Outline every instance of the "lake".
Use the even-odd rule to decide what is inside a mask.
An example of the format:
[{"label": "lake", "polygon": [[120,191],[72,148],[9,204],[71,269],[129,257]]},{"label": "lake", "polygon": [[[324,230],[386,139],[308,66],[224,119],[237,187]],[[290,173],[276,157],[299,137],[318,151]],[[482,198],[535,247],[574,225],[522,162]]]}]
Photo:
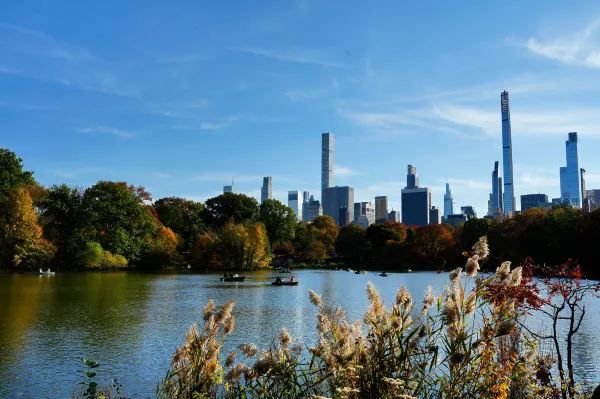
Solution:
[{"label": "lake", "polygon": [[[309,300],[307,290],[311,289],[321,294],[325,302],[342,306],[351,320],[361,319],[368,303],[365,291],[368,280],[373,282],[389,306],[401,284],[406,285],[418,304],[430,284],[438,295],[448,280],[447,274],[427,273],[393,273],[388,277],[381,277],[376,273],[358,275],[342,271],[318,270],[300,270],[294,273],[301,285],[294,287],[274,287],[269,284],[278,274],[274,272],[249,272],[244,283],[221,283],[217,274],[158,275],[129,273],[85,273],[50,276],[26,275],[0,275],[0,398],[32,398],[49,397],[68,398],[78,387],[81,356],[93,359],[101,364],[98,381],[102,384],[110,383],[112,377],[118,377],[127,394],[135,393],[138,398],[153,397],[157,383],[164,377],[176,346],[181,343],[190,325],[201,319],[201,312],[208,299],[214,299],[217,305],[230,300],[235,301],[236,329],[227,341],[225,353],[241,343],[254,343],[263,348],[267,346],[283,326],[287,327],[292,336],[308,344],[315,343],[316,310]],[[575,356],[579,379],[597,385],[600,381],[600,315],[597,311],[600,301],[589,299],[589,311],[578,335]]]}]

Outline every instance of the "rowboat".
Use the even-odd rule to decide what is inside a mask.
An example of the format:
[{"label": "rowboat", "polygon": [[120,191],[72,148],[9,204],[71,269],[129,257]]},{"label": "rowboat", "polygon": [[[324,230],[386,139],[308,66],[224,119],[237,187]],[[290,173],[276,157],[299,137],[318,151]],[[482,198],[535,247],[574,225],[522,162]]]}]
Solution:
[{"label": "rowboat", "polygon": [[40,268],[39,270],[39,274],[42,275],[55,275],[55,272],[51,271],[49,267],[46,271],[45,271]]},{"label": "rowboat", "polygon": [[292,276],[292,278],[288,280],[284,280],[279,277],[277,277],[272,283],[273,286],[295,286],[299,284],[299,281],[294,280]]},{"label": "rowboat", "polygon": [[240,276],[236,274],[232,275],[227,274],[219,279],[223,282],[242,282],[245,280],[245,276]]}]

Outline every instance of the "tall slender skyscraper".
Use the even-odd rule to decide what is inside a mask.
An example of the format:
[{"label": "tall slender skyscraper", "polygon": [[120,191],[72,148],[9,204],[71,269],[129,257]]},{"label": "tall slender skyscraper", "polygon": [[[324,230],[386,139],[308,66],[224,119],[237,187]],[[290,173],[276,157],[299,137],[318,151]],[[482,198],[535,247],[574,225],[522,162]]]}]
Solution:
[{"label": "tall slender skyscraper", "polygon": [[443,215],[445,219],[446,218],[450,215],[454,214],[454,199],[450,189],[449,183],[446,183],[446,191],[444,195],[444,211]]},{"label": "tall slender skyscraper", "polygon": [[509,102],[509,94],[506,90],[501,93],[501,108],[502,130],[503,160],[504,195],[504,208],[503,210],[506,216],[512,216],[515,211],[515,202],[513,180],[512,142],[511,135],[510,109]]},{"label": "tall slender skyscraper", "polygon": [[579,168],[578,161],[578,137],[576,132],[570,132],[568,135],[568,139],[566,142],[566,166],[560,168],[560,177],[561,199],[562,203],[570,204],[575,207],[580,207],[581,205]]},{"label": "tall slender skyscraper", "polygon": [[325,201],[324,195],[326,190],[334,185],[334,137],[333,133],[322,133],[322,154],[321,177],[321,202],[324,203]]},{"label": "tall slender skyscraper", "polygon": [[499,175],[499,162],[495,161],[494,165],[494,169],[492,173],[492,189],[490,195],[488,203],[488,216],[495,217],[503,214],[502,186],[502,179]]},{"label": "tall slender skyscraper", "polygon": [[376,196],[375,199],[375,219],[377,223],[381,223],[383,221],[387,220],[388,214],[388,197],[386,196]]},{"label": "tall slender skyscraper", "polygon": [[416,170],[416,166],[409,164],[407,168],[407,184],[406,188],[418,188],[419,186],[419,181],[418,176]]},{"label": "tall slender skyscraper", "polygon": [[272,177],[270,176],[265,176],[267,177],[263,177],[263,184],[261,188],[261,203],[262,203],[269,199],[272,199]]}]

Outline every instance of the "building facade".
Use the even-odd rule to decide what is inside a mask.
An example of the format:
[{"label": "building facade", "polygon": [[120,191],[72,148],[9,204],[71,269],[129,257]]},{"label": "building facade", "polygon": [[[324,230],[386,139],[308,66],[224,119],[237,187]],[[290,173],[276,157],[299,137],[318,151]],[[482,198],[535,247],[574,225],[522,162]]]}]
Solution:
[{"label": "building facade", "polygon": [[473,206],[472,206],[466,205],[468,206],[463,206],[459,209],[461,209],[461,213],[465,215],[467,218],[467,220],[474,219],[478,218],[477,217],[477,214]]},{"label": "building facade", "polygon": [[388,214],[388,197],[386,196],[376,196],[375,199],[375,220],[378,224],[379,223],[387,220]]},{"label": "building facade", "polygon": [[600,208],[600,189],[595,189],[591,190],[586,190],[586,197],[589,201],[590,207],[590,212]]},{"label": "building facade", "polygon": [[267,177],[263,177],[263,184],[261,188],[261,203],[262,203],[269,199],[272,199],[272,177],[270,176],[265,176]]},{"label": "building facade", "polygon": [[323,215],[323,210],[320,201],[316,200],[312,195],[305,201],[303,201],[303,209],[302,213],[304,222],[310,222],[319,216]]},{"label": "building facade", "polygon": [[440,209],[434,206],[432,206],[430,210],[430,219],[429,223],[432,224],[441,224],[441,216]]},{"label": "building facade", "polygon": [[509,94],[506,90],[501,93],[501,109],[502,131],[503,159],[503,177],[504,181],[503,202],[503,210],[504,214],[510,217],[515,213],[515,203],[513,179],[512,139],[510,115]]},{"label": "building facade", "polygon": [[393,210],[389,212],[388,217],[388,221],[400,223],[401,221],[401,214],[399,211]]},{"label": "building facade", "polygon": [[454,213],[454,198],[451,192],[450,187],[448,181],[446,184],[446,191],[444,195],[444,205],[443,214],[444,218]]},{"label": "building facade", "polygon": [[503,198],[502,183],[502,179],[499,175],[499,162],[495,161],[494,165],[494,169],[492,173],[492,188],[488,202],[488,216],[493,217],[497,217],[503,214]]},{"label": "building facade", "polygon": [[375,223],[376,218],[376,214],[375,207],[372,202],[361,202],[354,204],[354,222],[360,225],[365,228],[367,228],[371,225]]},{"label": "building facade", "polygon": [[430,211],[431,205],[431,193],[428,187],[420,188],[418,176],[414,165],[408,165],[407,182],[407,187],[401,190],[401,200],[402,222],[403,223],[410,226],[424,226],[429,224]]},{"label": "building facade", "polygon": [[294,212],[296,216],[298,221],[302,221],[302,206],[300,202],[300,191],[296,190],[294,191],[288,191],[288,207],[292,209]]},{"label": "building facade", "polygon": [[527,194],[525,195],[521,195],[521,212],[525,211],[532,208],[546,208],[550,206],[547,194]]},{"label": "building facade", "polygon": [[575,207],[581,207],[580,184],[578,154],[578,137],[576,132],[570,132],[568,135],[568,139],[565,143],[566,149],[566,166],[560,168],[560,178],[561,198],[563,203],[570,204]]},{"label": "building facade", "polygon": [[231,185],[227,185],[223,186],[223,193],[234,193],[234,186],[233,184]]},{"label": "building facade", "polygon": [[325,203],[324,195],[324,191],[334,185],[334,137],[333,133],[326,132],[322,134],[322,146],[321,169],[321,201]]},{"label": "building facade", "polygon": [[340,227],[342,227],[354,221],[354,188],[347,186],[338,187],[337,186],[328,188],[323,191],[323,196],[324,200],[322,205],[324,214],[332,217]]}]

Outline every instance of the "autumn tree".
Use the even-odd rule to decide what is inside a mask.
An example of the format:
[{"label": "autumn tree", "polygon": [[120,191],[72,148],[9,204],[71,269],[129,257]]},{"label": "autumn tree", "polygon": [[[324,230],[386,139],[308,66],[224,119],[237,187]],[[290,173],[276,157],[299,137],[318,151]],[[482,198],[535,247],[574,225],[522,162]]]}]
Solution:
[{"label": "autumn tree", "polygon": [[163,224],[177,234],[181,238],[180,242],[184,251],[192,246],[197,236],[205,227],[204,218],[205,209],[202,203],[182,198],[172,197],[158,199],[153,205],[158,217]]},{"label": "autumn tree", "polygon": [[38,218],[28,191],[22,186],[11,191],[4,202],[3,211],[0,217],[0,261],[4,267],[11,267],[17,269],[33,269],[47,264],[52,258],[54,254],[54,246],[44,238],[42,228],[38,222]]},{"label": "autumn tree", "polygon": [[446,225],[429,225],[417,228],[415,239],[413,246],[417,253],[425,262],[429,266],[441,267],[450,258],[455,246],[455,242],[453,238],[452,232],[450,227]]}]

